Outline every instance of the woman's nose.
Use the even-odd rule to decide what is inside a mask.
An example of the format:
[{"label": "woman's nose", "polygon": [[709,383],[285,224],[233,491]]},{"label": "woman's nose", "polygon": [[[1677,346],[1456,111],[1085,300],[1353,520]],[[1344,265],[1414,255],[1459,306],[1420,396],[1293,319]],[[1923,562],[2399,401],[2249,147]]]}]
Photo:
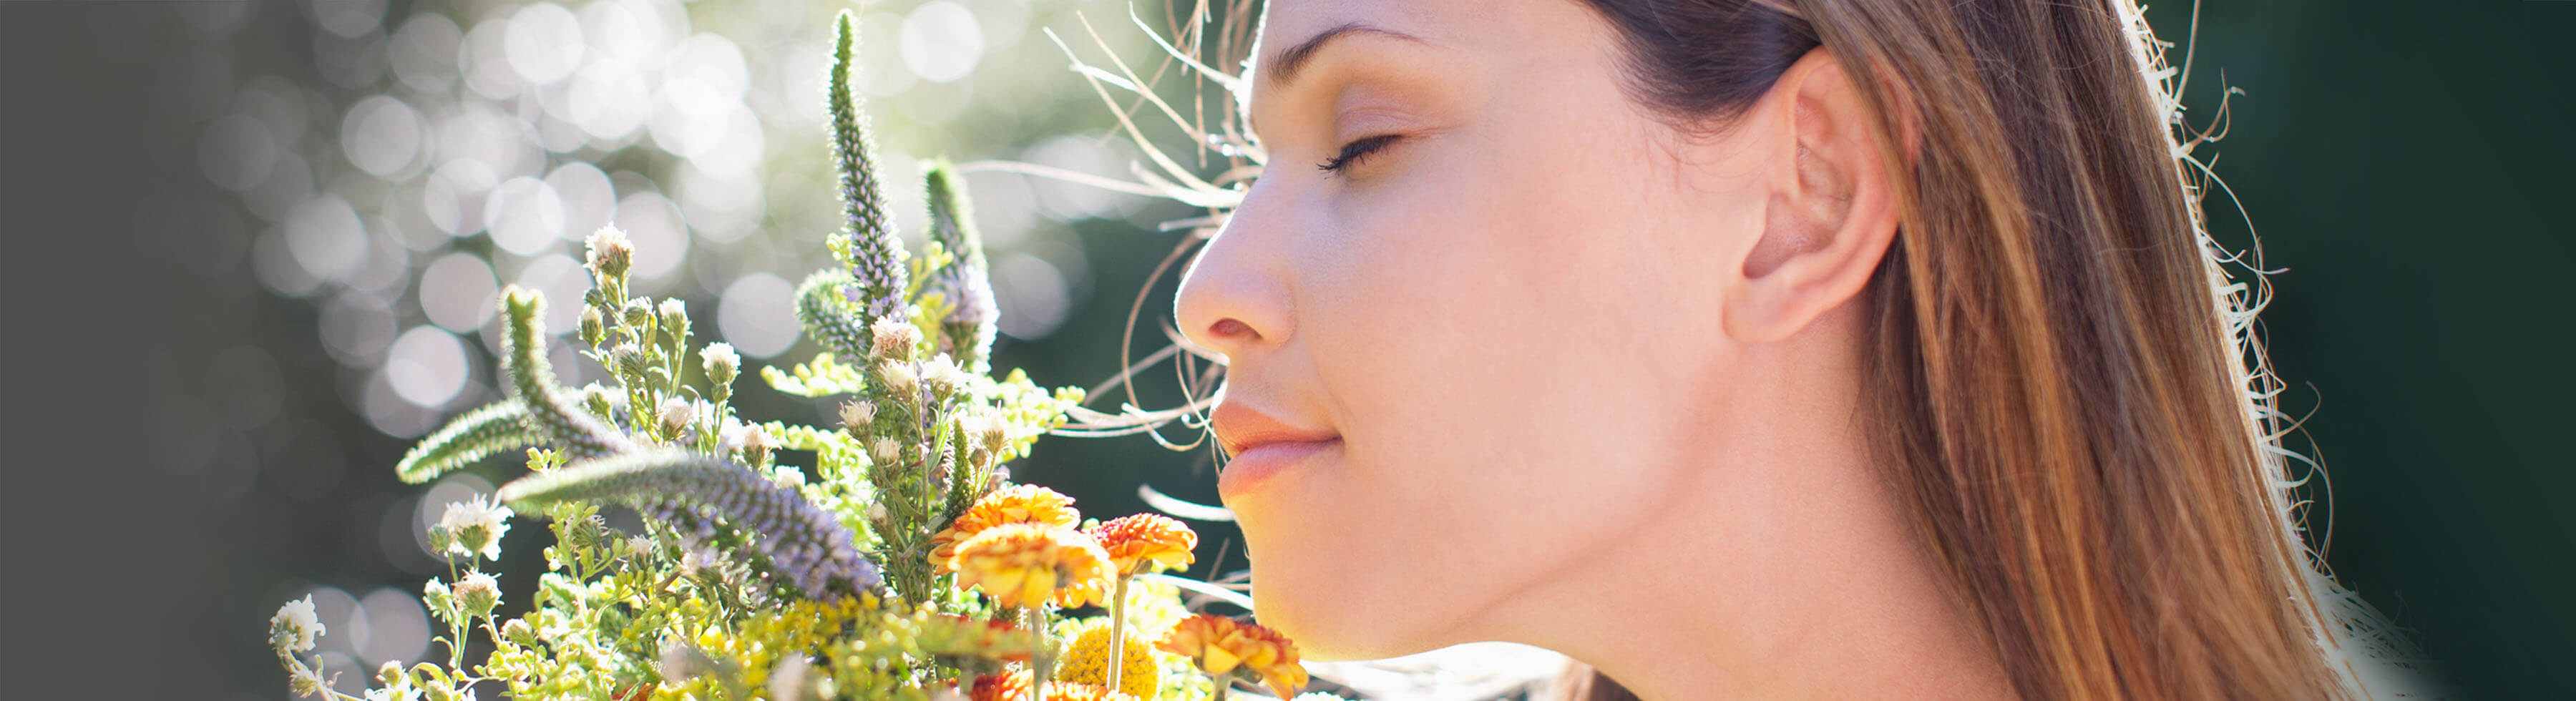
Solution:
[{"label": "woman's nose", "polygon": [[1281,228],[1267,225],[1264,210],[1251,195],[1189,266],[1175,298],[1175,318],[1183,334],[1192,344],[1224,354],[1229,364],[1240,362],[1264,349],[1284,344],[1292,334],[1288,256]]}]

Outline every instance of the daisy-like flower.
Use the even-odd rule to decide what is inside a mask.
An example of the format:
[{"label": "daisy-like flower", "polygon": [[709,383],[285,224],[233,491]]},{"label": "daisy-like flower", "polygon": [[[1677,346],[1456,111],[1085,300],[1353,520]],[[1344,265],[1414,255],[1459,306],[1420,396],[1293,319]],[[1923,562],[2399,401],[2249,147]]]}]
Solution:
[{"label": "daisy-like flower", "polygon": [[[1008,672],[980,676],[973,682],[968,698],[972,701],[1026,701],[1034,698],[1032,673],[1024,669],[1015,669]],[[1100,685],[1072,683],[1061,681],[1048,681],[1045,685],[1045,697],[1051,701],[1060,699],[1064,701],[1133,701],[1139,697],[1109,690]]]},{"label": "daisy-like flower", "polygon": [[274,614],[270,623],[270,642],[273,650],[282,655],[309,651],[315,647],[317,638],[325,633],[325,626],[319,621],[313,598],[309,595],[301,599],[287,602]]},{"label": "daisy-like flower", "polygon": [[1197,667],[1216,677],[1222,685],[1229,675],[1242,671],[1255,676],[1282,698],[1289,698],[1308,681],[1308,674],[1301,664],[1293,641],[1267,628],[1211,614],[1197,614],[1178,623],[1157,645],[1159,649],[1190,658]]},{"label": "daisy-like flower", "polygon": [[[1094,618],[1082,622],[1057,661],[1054,676],[1057,681],[1108,686],[1112,630],[1106,620]],[[1151,695],[1160,687],[1159,670],[1153,658],[1151,646],[1130,636],[1118,646],[1125,649],[1120,655],[1121,677],[1117,691],[1144,698]]]},{"label": "daisy-like flower", "polygon": [[1071,528],[1027,523],[1015,523],[988,528],[959,544],[950,566],[959,574],[958,587],[977,587],[1005,608],[1033,607],[1049,600],[1067,587],[1080,587],[1109,577],[1109,558],[1091,538]]},{"label": "daisy-like flower", "polygon": [[487,559],[498,559],[500,552],[499,541],[509,528],[508,519],[514,514],[509,508],[495,504],[485,497],[479,495],[467,501],[450,503],[443,513],[437,527],[444,530],[449,539],[448,552],[453,555],[464,556],[478,555]]},{"label": "daisy-like flower", "polygon": [[1176,519],[1156,514],[1135,514],[1099,524],[1089,531],[1113,560],[1113,571],[1120,576],[1157,570],[1185,568],[1194,562],[1195,533]]},{"label": "daisy-like flower", "polygon": [[942,574],[953,572],[948,563],[954,557],[958,545],[982,531],[996,526],[1015,523],[1032,523],[1071,528],[1080,521],[1079,512],[1072,507],[1074,499],[1049,489],[1034,485],[1013,485],[986,494],[932,539],[931,564]]}]

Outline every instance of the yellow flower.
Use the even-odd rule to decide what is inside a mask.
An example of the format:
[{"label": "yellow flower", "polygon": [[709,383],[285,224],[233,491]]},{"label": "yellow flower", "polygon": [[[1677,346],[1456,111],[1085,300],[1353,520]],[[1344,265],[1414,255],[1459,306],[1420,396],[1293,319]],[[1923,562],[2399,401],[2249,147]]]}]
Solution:
[{"label": "yellow flower", "polygon": [[[1032,676],[1029,671],[1016,668],[1006,673],[985,675],[974,680],[968,695],[971,701],[1025,701],[1036,697],[1032,692]],[[1051,700],[1076,701],[1133,701],[1139,697],[1111,691],[1100,685],[1050,681],[1045,684],[1046,698]]]},{"label": "yellow flower", "polygon": [[1229,673],[1243,668],[1256,675],[1282,698],[1290,697],[1309,680],[1299,660],[1293,641],[1264,627],[1210,614],[1198,614],[1181,621],[1157,644],[1160,649],[1189,658],[1201,669],[1218,678],[1220,685]]},{"label": "yellow flower", "polygon": [[1194,562],[1193,550],[1197,540],[1195,533],[1175,519],[1155,514],[1137,514],[1112,520],[1095,526],[1090,532],[1111,557],[1115,573],[1121,576],[1159,569],[1182,569]]},{"label": "yellow flower", "polygon": [[[1059,660],[1054,675],[1056,680],[1084,684],[1107,685],[1110,627],[1106,619],[1092,618],[1077,624],[1079,632],[1074,634]],[[1159,687],[1159,670],[1152,656],[1151,646],[1130,634],[1122,643],[1120,691],[1133,696],[1148,697]]]},{"label": "yellow flower", "polygon": [[982,531],[996,526],[1017,523],[1030,523],[1072,528],[1079,522],[1079,514],[1072,506],[1072,498],[1037,485],[1015,485],[989,492],[933,538],[929,561],[942,575],[954,571],[950,564],[958,545]]},{"label": "yellow flower", "polygon": [[1017,522],[985,529],[958,545],[949,566],[959,574],[958,587],[977,587],[1005,608],[1040,605],[1066,590],[1092,586],[1108,577],[1109,558],[1090,537],[1070,528]]}]

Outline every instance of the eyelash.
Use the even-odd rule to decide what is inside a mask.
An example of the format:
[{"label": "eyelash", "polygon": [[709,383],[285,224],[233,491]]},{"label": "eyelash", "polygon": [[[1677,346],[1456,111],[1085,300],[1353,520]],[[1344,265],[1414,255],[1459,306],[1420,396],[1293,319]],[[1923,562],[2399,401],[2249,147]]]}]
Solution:
[{"label": "eyelash", "polygon": [[1396,141],[1401,136],[1396,134],[1384,134],[1355,140],[1343,146],[1337,154],[1316,166],[1320,169],[1328,173],[1337,173],[1373,154]]}]

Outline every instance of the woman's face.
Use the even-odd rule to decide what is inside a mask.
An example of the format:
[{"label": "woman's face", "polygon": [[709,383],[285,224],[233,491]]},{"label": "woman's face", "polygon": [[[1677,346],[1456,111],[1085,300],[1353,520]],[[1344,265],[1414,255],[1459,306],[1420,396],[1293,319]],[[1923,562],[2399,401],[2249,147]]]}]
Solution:
[{"label": "woman's face", "polygon": [[1220,476],[1221,492],[1247,534],[1259,619],[1293,636],[1314,659],[1382,657],[1494,636],[1488,613],[1637,538],[1644,522],[1694,469],[1728,448],[1697,437],[1730,397],[1737,348],[1721,330],[1721,299],[1762,225],[1764,195],[1753,172],[1776,151],[1724,135],[1684,138],[1622,91],[1621,50],[1610,27],[1577,2],[1275,0],[1269,6],[1251,96],[1252,125],[1269,156],[1268,169],[1186,276],[1177,305],[1178,322],[1195,343],[1226,355],[1230,375],[1216,430],[1235,458]]}]

